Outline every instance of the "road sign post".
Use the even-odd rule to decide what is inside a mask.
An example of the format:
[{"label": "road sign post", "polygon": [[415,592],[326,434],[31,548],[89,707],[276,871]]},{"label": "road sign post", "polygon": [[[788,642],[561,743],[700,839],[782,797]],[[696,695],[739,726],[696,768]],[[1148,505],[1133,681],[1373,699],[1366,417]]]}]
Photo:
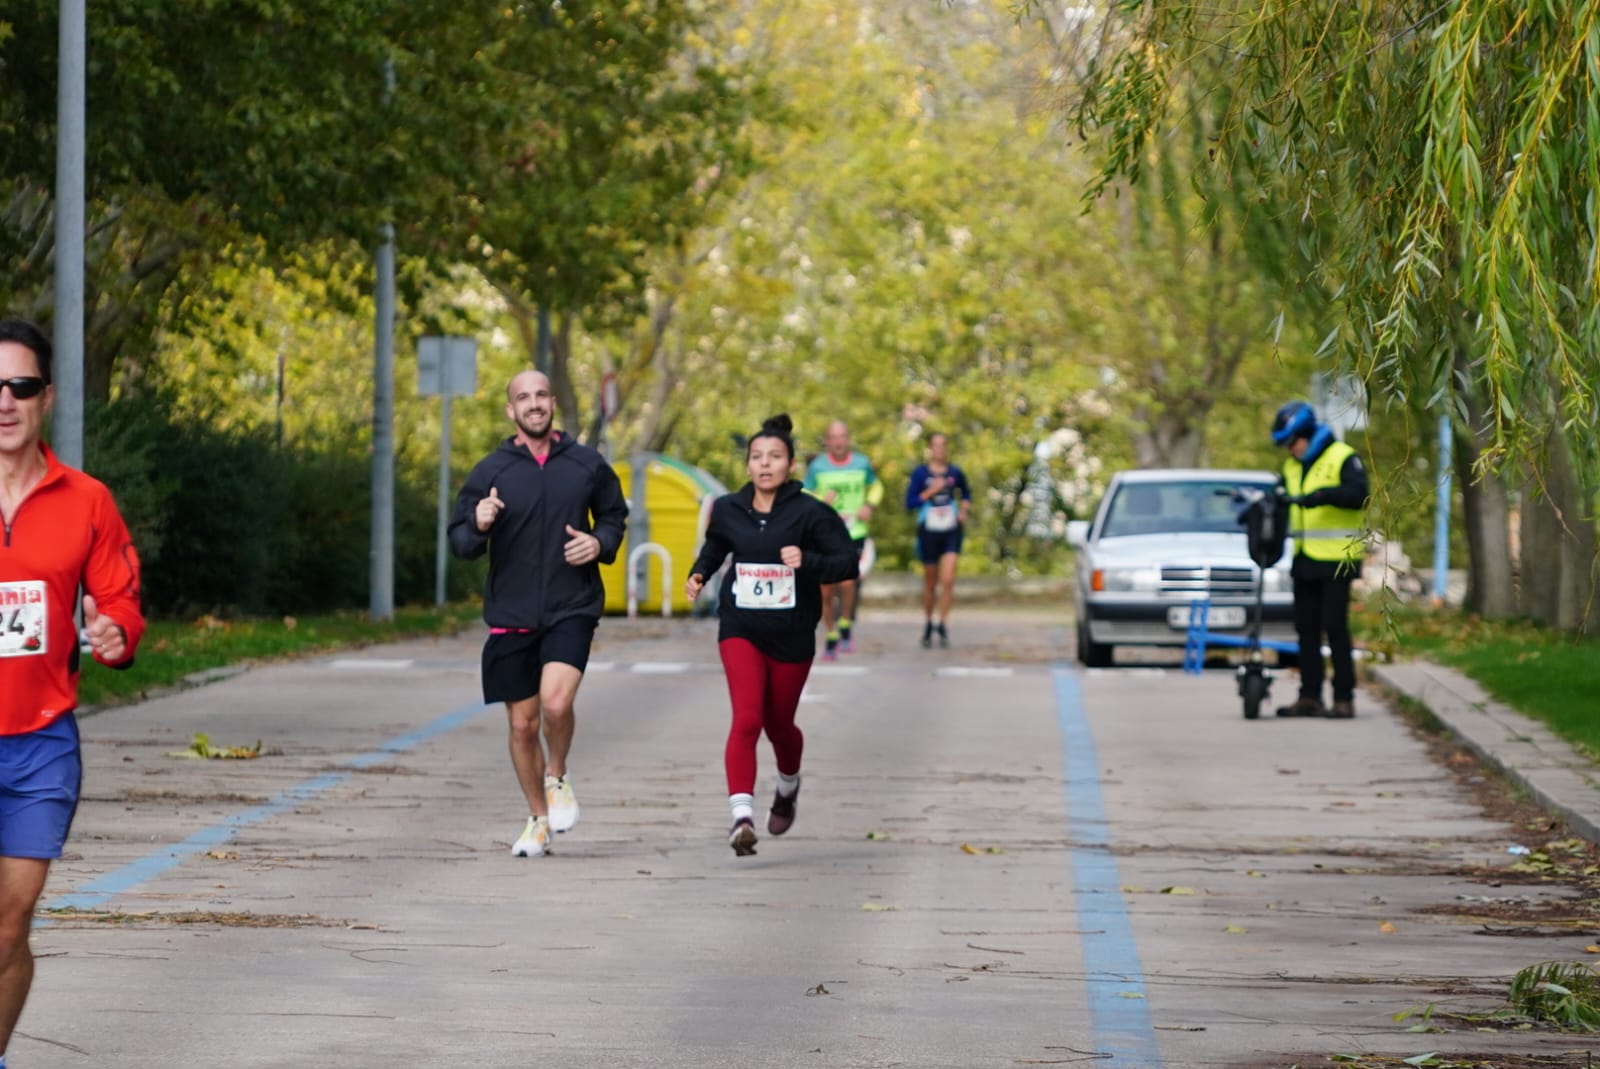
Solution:
[{"label": "road sign post", "polygon": [[427,336],[418,340],[418,396],[439,396],[441,433],[437,523],[435,604],[442,606],[446,599],[446,580],[448,560],[448,540],[447,529],[450,511],[452,398],[456,396],[472,396],[476,389],[476,339],[462,336]]}]

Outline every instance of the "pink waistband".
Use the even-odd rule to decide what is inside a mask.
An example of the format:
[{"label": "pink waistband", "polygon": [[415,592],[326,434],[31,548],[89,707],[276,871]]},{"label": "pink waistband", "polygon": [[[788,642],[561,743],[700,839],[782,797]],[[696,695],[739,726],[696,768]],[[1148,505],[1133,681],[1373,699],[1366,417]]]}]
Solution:
[{"label": "pink waistband", "polygon": [[493,635],[508,634],[524,634],[533,633],[533,629],[517,628],[491,627],[488,632]]}]

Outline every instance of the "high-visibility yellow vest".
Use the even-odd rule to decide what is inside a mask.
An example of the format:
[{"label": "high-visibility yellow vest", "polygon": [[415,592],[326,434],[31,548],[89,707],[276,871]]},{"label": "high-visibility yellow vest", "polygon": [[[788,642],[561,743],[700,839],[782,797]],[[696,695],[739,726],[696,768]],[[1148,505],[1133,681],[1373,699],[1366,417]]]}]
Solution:
[{"label": "high-visibility yellow vest", "polygon": [[[1296,540],[1297,551],[1314,560],[1336,562],[1361,560],[1364,554],[1364,532],[1362,528],[1362,515],[1359,510],[1328,506],[1307,507],[1293,506],[1290,513],[1290,533]],[[1344,442],[1334,441],[1329,444],[1307,470],[1300,460],[1291,457],[1286,460],[1283,471],[1287,492],[1291,497],[1301,497],[1317,490],[1339,486],[1341,467],[1355,451]]]}]

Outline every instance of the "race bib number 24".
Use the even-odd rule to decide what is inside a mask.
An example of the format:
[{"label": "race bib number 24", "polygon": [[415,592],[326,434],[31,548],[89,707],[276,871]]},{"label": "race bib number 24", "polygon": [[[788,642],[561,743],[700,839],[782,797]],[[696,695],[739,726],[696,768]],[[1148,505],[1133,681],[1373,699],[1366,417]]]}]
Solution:
[{"label": "race bib number 24", "polygon": [[0,582],[0,657],[43,655],[47,650],[48,621],[46,584],[42,581]]}]

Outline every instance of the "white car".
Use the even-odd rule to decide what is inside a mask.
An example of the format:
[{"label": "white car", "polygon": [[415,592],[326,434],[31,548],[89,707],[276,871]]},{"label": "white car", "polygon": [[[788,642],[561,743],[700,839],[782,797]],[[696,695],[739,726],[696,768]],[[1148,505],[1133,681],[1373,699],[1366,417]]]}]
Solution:
[{"label": "white car", "polygon": [[[1077,550],[1075,594],[1078,659],[1088,667],[1109,667],[1116,646],[1184,646],[1194,606],[1206,603],[1208,631],[1239,636],[1249,635],[1260,568],[1254,563],[1231,491],[1240,486],[1269,490],[1279,482],[1277,474],[1262,470],[1148,469],[1119,472],[1113,477],[1093,520],[1068,523],[1067,539]],[[1287,545],[1281,559],[1263,575],[1262,639],[1294,641],[1292,584],[1288,573],[1293,548]]]}]

